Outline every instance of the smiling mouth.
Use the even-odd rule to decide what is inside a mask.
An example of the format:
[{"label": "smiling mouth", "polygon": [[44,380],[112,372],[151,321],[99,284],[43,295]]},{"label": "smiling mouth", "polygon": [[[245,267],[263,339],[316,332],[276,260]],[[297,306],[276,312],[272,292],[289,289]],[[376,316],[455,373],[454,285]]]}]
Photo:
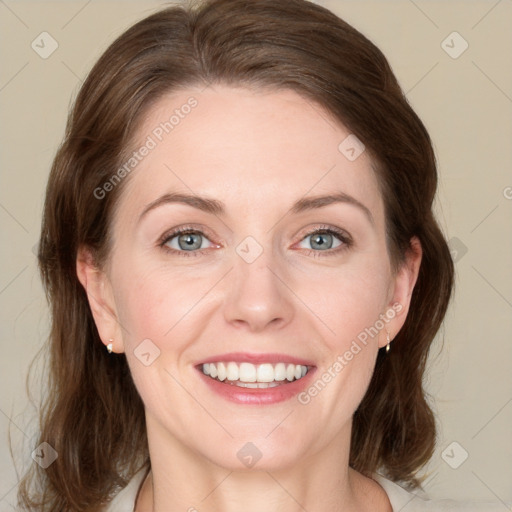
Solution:
[{"label": "smiling mouth", "polygon": [[307,366],[281,362],[274,364],[267,363],[256,365],[246,362],[239,363],[232,361],[227,362],[205,363],[197,367],[205,375],[214,380],[235,386],[246,388],[270,388],[288,384],[302,378],[310,371],[311,367]]}]

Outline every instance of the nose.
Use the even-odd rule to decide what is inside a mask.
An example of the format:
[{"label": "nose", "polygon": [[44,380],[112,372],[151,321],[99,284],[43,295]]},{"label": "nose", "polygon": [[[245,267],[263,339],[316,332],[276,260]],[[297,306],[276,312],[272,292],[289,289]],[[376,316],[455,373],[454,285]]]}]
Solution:
[{"label": "nose", "polygon": [[286,271],[265,251],[255,261],[249,263],[235,253],[233,270],[226,276],[227,280],[225,291],[224,313],[226,321],[238,328],[243,328],[252,332],[260,332],[271,327],[275,329],[281,329],[291,322],[295,313],[295,305],[293,301],[293,294],[287,281]]}]

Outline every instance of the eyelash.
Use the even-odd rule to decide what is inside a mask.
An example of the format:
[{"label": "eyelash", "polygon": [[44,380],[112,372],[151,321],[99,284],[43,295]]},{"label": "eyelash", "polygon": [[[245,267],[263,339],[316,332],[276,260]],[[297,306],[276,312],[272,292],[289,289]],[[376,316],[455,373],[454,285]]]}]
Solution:
[{"label": "eyelash", "polygon": [[[322,226],[305,234],[301,241],[310,236],[317,234],[330,234],[335,236],[343,243],[338,248],[321,251],[310,249],[304,249],[309,255],[313,255],[314,257],[335,256],[349,249],[353,243],[352,238],[345,232],[336,228],[326,226]],[[166,252],[172,254],[178,254],[185,257],[198,256],[209,249],[204,249],[193,251],[179,251],[168,247],[166,244],[171,240],[177,236],[185,234],[199,234],[209,239],[205,233],[199,229],[194,228],[189,226],[185,226],[164,234],[159,241],[158,245]]]}]

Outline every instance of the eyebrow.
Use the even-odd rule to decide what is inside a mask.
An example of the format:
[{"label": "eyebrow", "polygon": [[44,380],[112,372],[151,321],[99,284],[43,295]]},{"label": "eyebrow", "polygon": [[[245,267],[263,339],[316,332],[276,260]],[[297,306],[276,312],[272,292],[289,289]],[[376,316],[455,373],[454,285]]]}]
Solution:
[{"label": "eyebrow", "polygon": [[[185,204],[210,214],[219,215],[225,215],[226,209],[223,202],[210,198],[180,193],[171,192],[163,195],[147,205],[139,216],[139,223],[148,212],[165,204]],[[290,211],[294,214],[321,208],[332,204],[339,203],[349,204],[356,207],[363,212],[371,224],[376,225],[371,211],[365,205],[355,198],[343,192],[338,192],[333,194],[302,198],[293,204]]]}]

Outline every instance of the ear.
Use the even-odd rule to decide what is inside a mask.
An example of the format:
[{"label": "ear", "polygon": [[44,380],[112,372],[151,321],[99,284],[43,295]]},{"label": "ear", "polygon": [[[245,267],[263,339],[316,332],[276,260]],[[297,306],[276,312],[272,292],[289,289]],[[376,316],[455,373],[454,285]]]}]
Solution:
[{"label": "ear", "polygon": [[113,348],[113,352],[119,353],[124,351],[124,347],[122,339],[122,330],[118,320],[112,287],[107,274],[96,266],[91,250],[85,247],[81,247],[78,251],[76,263],[76,269],[78,278],[86,292],[93,317],[100,337],[106,347],[111,341]]},{"label": "ear", "polygon": [[[392,297],[387,306],[385,315],[392,320],[387,323],[386,328],[390,336],[390,341],[394,338],[403,326],[405,322],[409,309],[412,295],[414,287],[417,281],[422,257],[422,249],[420,241],[416,236],[410,239],[410,246],[405,255],[405,260],[401,265],[393,281],[392,293]],[[379,337],[379,347],[383,347],[387,344],[387,340],[383,337]]]}]

